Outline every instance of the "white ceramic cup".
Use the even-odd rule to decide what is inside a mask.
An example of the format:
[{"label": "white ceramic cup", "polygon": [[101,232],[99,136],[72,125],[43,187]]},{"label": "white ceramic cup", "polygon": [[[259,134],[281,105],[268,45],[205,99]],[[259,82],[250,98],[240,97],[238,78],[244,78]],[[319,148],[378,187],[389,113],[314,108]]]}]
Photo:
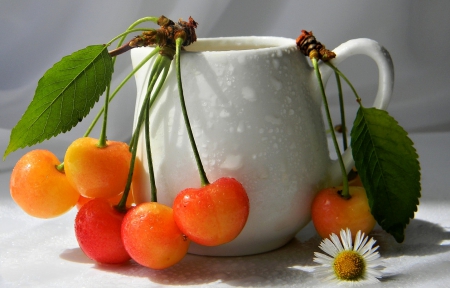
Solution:
[{"label": "white ceramic cup", "polygon": [[[215,247],[206,247],[192,243],[189,253],[205,255],[230,256],[254,254],[273,250],[287,243],[310,221],[310,207],[315,193],[325,186],[338,184],[342,178],[338,163],[330,160],[326,134],[321,111],[322,100],[317,80],[308,58],[297,51],[295,40],[277,37],[253,37],[240,37],[200,39],[181,53],[181,68],[184,93],[188,112],[194,135],[208,179],[212,182],[221,177],[234,177],[244,185],[250,200],[250,213],[246,226],[238,237],[229,243]],[[150,122],[151,143],[157,190],[158,202],[171,206],[177,193],[188,187],[200,187],[200,179],[180,107],[174,62],[171,70],[151,113]],[[393,66],[388,52],[375,41],[368,39],[355,39],[342,44],[333,51],[338,55],[332,62],[336,65],[351,55],[364,54],[372,58],[379,67],[379,87],[374,106],[383,109],[387,107],[393,87]],[[143,132],[141,134],[137,157],[144,160],[137,165],[138,175],[134,181],[134,197],[138,203],[150,200],[150,187]],[[136,75],[137,91],[136,120],[146,91],[152,60],[141,68]],[[132,62],[135,67],[153,48],[136,48],[131,51]],[[353,166],[351,152],[348,148],[343,156],[348,170]],[[333,72],[327,65],[320,65],[323,79],[327,80]]]}]

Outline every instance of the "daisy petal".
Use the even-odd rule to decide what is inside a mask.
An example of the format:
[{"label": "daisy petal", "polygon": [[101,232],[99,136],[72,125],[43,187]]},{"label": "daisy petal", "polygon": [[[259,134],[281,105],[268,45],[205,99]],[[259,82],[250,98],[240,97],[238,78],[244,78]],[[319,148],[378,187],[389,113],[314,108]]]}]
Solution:
[{"label": "daisy petal", "polygon": [[364,255],[364,258],[367,260],[365,261],[371,262],[375,261],[375,260],[380,258],[380,254],[378,252],[374,252],[374,253],[368,255]]},{"label": "daisy petal", "polygon": [[345,229],[347,230],[341,230],[340,234],[341,236],[342,243],[344,248],[344,250],[351,250],[352,248],[352,239],[351,232],[349,228]]},{"label": "daisy petal", "polygon": [[339,251],[335,245],[328,239],[324,239],[320,245],[319,248],[331,256],[336,256]]},{"label": "daisy petal", "polygon": [[353,250],[355,251],[359,251],[358,250],[361,246],[361,245],[365,238],[365,234],[360,231],[362,230],[359,230],[356,235],[355,237],[355,241]]},{"label": "daisy petal", "polygon": [[314,254],[316,257],[316,258],[325,260],[330,262],[333,261],[334,258],[333,258],[329,256],[318,252],[314,252]]},{"label": "daisy petal", "polygon": [[365,236],[364,238],[364,233],[363,233],[359,244],[357,248],[354,248],[355,251],[361,252],[361,248],[362,250],[363,248],[366,244],[369,238],[367,237],[369,236]]},{"label": "daisy petal", "polygon": [[330,237],[331,240],[334,245],[337,249],[339,251],[340,251],[344,250],[340,240],[338,236],[337,235],[333,233]]},{"label": "daisy petal", "polygon": [[362,254],[364,254],[371,249],[376,242],[372,237],[359,251]]}]

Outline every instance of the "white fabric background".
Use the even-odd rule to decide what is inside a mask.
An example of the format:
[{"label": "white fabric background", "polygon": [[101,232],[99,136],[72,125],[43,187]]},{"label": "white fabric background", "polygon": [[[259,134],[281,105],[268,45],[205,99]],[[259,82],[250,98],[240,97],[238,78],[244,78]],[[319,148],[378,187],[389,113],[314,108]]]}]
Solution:
[{"label": "white fabric background", "polygon": [[[446,131],[450,129],[448,75],[450,40],[448,36],[450,1],[322,1],[244,1],[232,0],[210,1],[140,1],[136,0],[111,2],[106,0],[88,1],[66,1],[48,0],[44,1],[0,0],[0,117],[1,147],[6,146],[11,128],[17,123],[33,96],[38,81],[45,71],[64,56],[92,44],[105,43],[124,30],[136,19],[146,16],[158,16],[163,14],[173,19],[193,17],[199,24],[197,31],[198,37],[209,37],[251,35],[279,36],[296,38],[302,29],[312,30],[319,40],[329,48],[333,48],[350,39],[362,37],[373,38],[389,50],[394,61],[396,77],[394,96],[388,111],[410,132],[433,131]],[[377,72],[375,64],[366,56],[355,56],[344,63],[341,68],[354,84],[364,101],[370,105],[376,90]],[[135,90],[134,84],[132,80],[112,104],[108,137],[112,139],[125,139],[129,138],[134,108]],[[114,75],[116,85],[130,70],[129,54],[124,54],[119,60]],[[95,112],[76,128],[56,139],[69,142],[83,134]],[[336,106],[337,102],[330,90],[329,94],[331,104]],[[354,99],[349,92],[346,100],[350,106]],[[349,120],[353,119],[352,108],[348,108]],[[335,87],[330,80],[328,91]],[[337,116],[337,108],[333,114]]]}]

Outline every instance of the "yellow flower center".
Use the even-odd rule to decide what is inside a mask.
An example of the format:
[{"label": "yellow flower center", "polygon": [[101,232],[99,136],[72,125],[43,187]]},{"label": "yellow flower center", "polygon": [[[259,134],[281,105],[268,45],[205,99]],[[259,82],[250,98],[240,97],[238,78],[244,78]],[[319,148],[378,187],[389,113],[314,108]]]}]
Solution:
[{"label": "yellow flower center", "polygon": [[336,275],[339,279],[344,280],[351,281],[358,280],[363,277],[365,270],[365,261],[361,255],[353,251],[343,251],[336,256],[333,265],[334,271]]}]

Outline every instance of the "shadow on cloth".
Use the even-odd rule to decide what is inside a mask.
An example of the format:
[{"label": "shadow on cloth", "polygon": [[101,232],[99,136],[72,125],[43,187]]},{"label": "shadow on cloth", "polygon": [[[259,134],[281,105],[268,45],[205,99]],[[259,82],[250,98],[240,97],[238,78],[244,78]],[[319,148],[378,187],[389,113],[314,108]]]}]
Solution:
[{"label": "shadow on cloth", "polygon": [[166,285],[200,285],[210,283],[220,283],[235,286],[271,286],[288,285],[296,282],[300,283],[308,278],[313,277],[313,274],[304,271],[290,268],[293,266],[316,266],[312,261],[313,257],[313,251],[317,250],[317,246],[320,242],[320,238],[314,238],[302,243],[298,239],[294,239],[283,247],[273,251],[256,255],[237,257],[221,257],[201,256],[188,254],[182,261],[175,265],[164,270],[154,270],[143,267],[133,262],[126,265],[117,267],[111,266],[97,265],[96,268],[106,271],[137,277],[147,277],[151,282]]},{"label": "shadow on cloth", "polygon": [[120,265],[110,265],[96,264],[85,256],[79,248],[65,250],[60,256],[64,260],[80,263],[92,263],[94,268],[107,272],[119,274],[131,277],[143,277],[154,283],[165,285],[200,285],[210,283],[220,283],[232,286],[280,286],[303,281],[313,277],[313,274],[306,271],[293,268],[298,266],[310,268],[317,265],[312,261],[314,251],[318,251],[318,246],[321,240],[315,233],[308,233],[307,238],[303,242],[297,237],[284,246],[276,250],[256,255],[233,257],[216,257],[187,254],[185,258],[177,264],[164,270],[153,270],[142,266],[133,261]]},{"label": "shadow on cloth", "polygon": [[370,235],[377,241],[377,245],[380,245],[379,251],[383,258],[387,258],[403,256],[421,256],[432,255],[445,252],[450,251],[450,245],[440,244],[446,240],[450,240],[450,231],[447,231],[439,225],[426,221],[417,219],[413,219],[407,227],[405,231],[405,241],[402,243],[397,243],[393,237],[380,228],[375,229]]},{"label": "shadow on cloth", "polygon": [[[106,265],[96,264],[85,256],[80,249],[68,249],[59,256],[65,260],[83,263],[93,263],[95,268],[106,272],[115,273],[132,277],[141,277],[148,278],[151,282],[166,285],[200,285],[210,283],[224,284],[232,286],[280,286],[311,281],[314,276],[312,272],[317,264],[313,262],[314,252],[319,252],[320,237],[311,230],[313,225],[309,225],[306,235],[301,234],[284,246],[276,250],[256,255],[237,257],[219,257],[201,256],[188,254],[181,262],[164,270],[153,270],[142,266],[132,261],[123,265]],[[414,219],[407,227],[406,232],[405,242],[400,244],[396,242],[392,236],[377,227],[369,236],[374,238],[379,246],[380,255],[384,258],[390,258],[408,255],[413,256],[431,255],[445,252],[450,250],[450,245],[441,245],[442,241],[450,240],[450,233],[438,225],[426,221]],[[389,281],[390,276],[386,275],[385,281]]]}]

